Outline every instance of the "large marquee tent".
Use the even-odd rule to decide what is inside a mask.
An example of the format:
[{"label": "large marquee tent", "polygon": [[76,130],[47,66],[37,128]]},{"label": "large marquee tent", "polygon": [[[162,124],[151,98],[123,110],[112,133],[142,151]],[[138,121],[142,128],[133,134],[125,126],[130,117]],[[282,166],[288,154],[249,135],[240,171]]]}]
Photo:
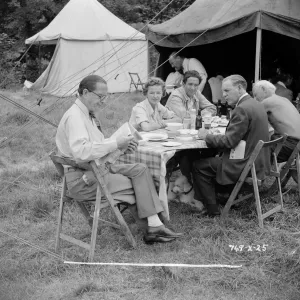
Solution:
[{"label": "large marquee tent", "polygon": [[158,65],[157,75],[165,79],[172,70],[168,63],[162,64],[167,60],[170,53],[181,48],[181,55],[188,57],[196,57],[205,65],[210,77],[221,71],[228,74],[239,73],[245,76],[249,81],[258,80],[261,76],[261,70],[267,77],[267,72],[274,62],[280,59],[297,73],[297,65],[299,77],[300,57],[300,0],[197,0],[184,11],[173,18],[161,24],[149,25],[147,36],[150,41],[155,44],[160,54]]},{"label": "large marquee tent", "polygon": [[26,40],[26,44],[57,44],[52,58],[47,68],[32,86],[32,89],[39,90],[44,93],[59,96],[68,96],[75,92],[81,79],[90,74],[96,74],[105,78],[108,82],[108,88],[111,93],[128,91],[130,83],[130,77],[128,72],[138,73],[141,78],[145,80],[147,77],[148,58],[147,41],[144,34],[141,33],[122,21],[109,11],[96,0],[70,0],[67,4],[49,25],[37,34]]}]

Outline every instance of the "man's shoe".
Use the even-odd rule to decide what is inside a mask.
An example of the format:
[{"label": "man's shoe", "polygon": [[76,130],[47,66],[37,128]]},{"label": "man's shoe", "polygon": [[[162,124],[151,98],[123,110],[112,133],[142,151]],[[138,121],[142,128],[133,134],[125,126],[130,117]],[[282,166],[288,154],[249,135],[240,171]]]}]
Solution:
[{"label": "man's shoe", "polygon": [[183,233],[177,233],[169,229],[163,225],[162,225],[158,227],[148,227],[148,229],[146,235],[148,235],[150,237],[160,237],[173,238],[177,238],[183,236]]},{"label": "man's shoe", "polygon": [[166,243],[174,241],[176,238],[157,237],[150,236],[146,234],[143,239],[146,244],[162,243]]}]

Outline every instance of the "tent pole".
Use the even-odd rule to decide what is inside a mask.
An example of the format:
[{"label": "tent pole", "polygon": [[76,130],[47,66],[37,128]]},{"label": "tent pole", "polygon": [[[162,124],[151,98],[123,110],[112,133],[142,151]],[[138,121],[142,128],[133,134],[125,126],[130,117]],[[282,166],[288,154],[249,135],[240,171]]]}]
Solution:
[{"label": "tent pole", "polygon": [[260,75],[261,69],[260,71],[261,53],[261,46],[262,34],[262,30],[261,28],[257,28],[256,41],[256,48],[255,65],[255,76],[254,80],[255,82],[259,80],[260,79]]}]

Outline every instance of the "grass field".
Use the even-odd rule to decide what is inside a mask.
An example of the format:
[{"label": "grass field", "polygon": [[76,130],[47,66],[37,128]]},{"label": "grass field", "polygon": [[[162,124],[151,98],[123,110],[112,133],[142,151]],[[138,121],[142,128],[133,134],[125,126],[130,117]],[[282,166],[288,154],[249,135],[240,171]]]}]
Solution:
[{"label": "grass field", "polygon": [[[250,300],[254,299],[269,300],[300,300],[300,209],[295,200],[299,197],[295,190],[284,196],[285,210],[266,220],[264,229],[259,229],[253,203],[245,204],[238,210],[232,211],[228,220],[224,223],[217,219],[201,218],[188,207],[182,204],[170,203],[171,224],[178,230],[185,233],[185,237],[170,244],[147,246],[142,241],[142,234],[135,225],[130,215],[124,214],[138,242],[138,247],[134,250],[130,249],[123,235],[111,228],[103,227],[97,239],[95,262],[173,263],[196,264],[222,264],[243,265],[240,269],[219,269],[173,268],[171,274],[158,267],[123,267],[79,266],[69,265],[46,253],[0,233],[0,300],[55,299],[67,300],[74,299],[203,299]],[[54,139],[56,128],[41,121],[37,121],[21,130],[33,118],[1,99],[0,126],[0,139],[16,134],[15,139],[0,146],[0,230],[19,237],[33,244],[53,252],[61,180],[47,155],[55,146]],[[98,116],[102,122],[105,134],[109,135],[121,124],[128,119],[133,105],[143,98],[141,94],[133,93],[124,95],[112,95],[110,101],[111,105]],[[62,104],[50,112],[44,117],[57,124],[65,111],[72,103],[74,99],[57,100],[53,97],[44,97],[40,107],[35,104],[39,96],[35,94],[24,96],[21,90],[0,92],[5,95],[38,113],[51,108],[54,103]],[[89,241],[90,228],[74,205],[67,205],[64,230],[83,241]],[[62,244],[62,254],[65,260],[74,261],[87,261],[87,252],[67,243]],[[249,245],[265,245],[265,251],[249,250]],[[230,245],[245,245],[242,251],[231,250]],[[272,200],[264,201],[264,206],[268,207],[272,205]],[[113,217],[106,212],[108,219]]]}]

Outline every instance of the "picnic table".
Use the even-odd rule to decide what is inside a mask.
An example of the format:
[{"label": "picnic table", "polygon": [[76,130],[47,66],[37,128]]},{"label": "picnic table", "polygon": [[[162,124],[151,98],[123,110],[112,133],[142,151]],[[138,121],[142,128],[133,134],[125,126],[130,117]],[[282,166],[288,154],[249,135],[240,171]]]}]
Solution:
[{"label": "picnic table", "polygon": [[[169,220],[169,214],[167,194],[165,178],[166,174],[166,164],[170,158],[174,156],[177,151],[188,149],[202,149],[207,148],[205,141],[199,139],[195,139],[195,140],[184,142],[183,141],[181,145],[172,147],[166,147],[161,144],[167,140],[161,141],[148,141],[143,145],[139,145],[136,151],[132,154],[126,154],[119,157],[117,163],[131,164],[129,163],[143,163],[147,165],[152,176],[153,176],[154,182],[157,188],[159,196],[163,206],[165,215]],[[162,133],[166,133],[166,130],[158,130],[154,132]],[[174,141],[174,139],[168,138],[167,141]]]},{"label": "picnic table", "polygon": [[[166,163],[174,156],[177,151],[188,149],[203,149],[208,148],[204,140],[196,139],[191,141],[181,142],[182,144],[178,146],[170,147],[166,147],[162,145],[163,142],[170,141],[174,141],[173,137],[163,141],[151,141],[147,142],[143,145],[139,145],[136,152],[132,154],[127,154],[120,156],[117,162],[123,164],[139,163],[143,163],[147,165],[152,176],[158,192],[160,201],[161,200],[164,210],[165,215],[169,220],[169,213],[167,193],[166,183],[165,179],[166,175]],[[167,133],[167,130],[162,129],[151,132],[160,133]],[[215,129],[221,130],[221,134],[225,134],[225,127],[219,127]],[[270,136],[273,134],[274,130],[271,126],[269,129]]]}]

